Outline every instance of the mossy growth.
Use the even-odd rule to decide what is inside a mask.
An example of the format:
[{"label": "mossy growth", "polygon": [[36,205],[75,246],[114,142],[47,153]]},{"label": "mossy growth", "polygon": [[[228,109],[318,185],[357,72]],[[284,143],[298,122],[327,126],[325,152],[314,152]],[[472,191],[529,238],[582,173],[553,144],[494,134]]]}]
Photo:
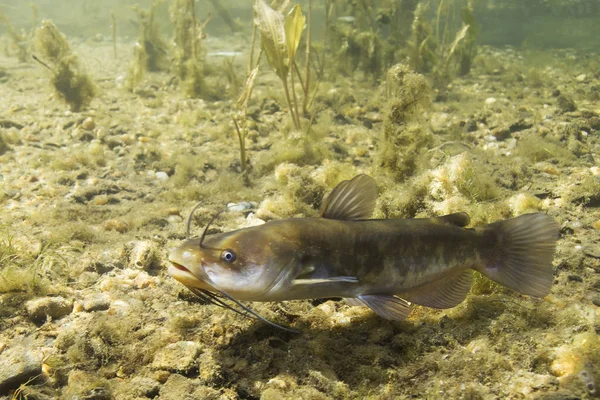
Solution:
[{"label": "mossy growth", "polygon": [[425,16],[428,6],[423,3],[419,3],[415,9],[411,35],[407,43],[408,53],[410,60],[410,65],[416,72],[425,73],[432,71],[437,62],[436,56],[437,44],[434,39],[433,30],[430,23]]},{"label": "mossy growth", "polygon": [[44,59],[49,65],[43,64],[49,68],[52,73],[51,83],[55,89],[57,95],[66,102],[70,106],[72,111],[77,112],[87,107],[90,103],[97,93],[97,88],[81,64],[77,56],[72,52],[68,43],[64,36],[51,21],[45,19],[35,33],[34,42],[35,47]]},{"label": "mossy growth", "polygon": [[159,1],[154,1],[150,11],[142,10],[137,7],[133,7],[138,17],[139,33],[139,37],[134,47],[134,57],[130,67],[127,84],[129,89],[132,90],[140,84],[144,77],[146,71],[161,71],[167,69],[169,63],[168,56],[167,45],[160,35],[160,30],[155,19],[155,14]]},{"label": "mossy growth", "polygon": [[418,160],[433,142],[433,135],[416,121],[416,115],[421,114],[423,110],[429,106],[431,91],[427,79],[423,76],[416,73],[406,64],[397,64],[388,71],[386,84],[387,104],[387,109],[383,124],[383,133],[379,143],[378,154],[379,166],[391,172],[396,180],[400,181],[413,174],[417,168]]},{"label": "mossy growth", "polygon": [[171,20],[174,26],[174,42],[175,46],[174,51],[174,61],[173,66],[176,74],[180,80],[185,94],[190,97],[200,97],[206,90],[202,58],[201,38],[203,26],[198,24],[196,20],[194,0],[175,0],[170,9],[170,14]]},{"label": "mossy growth", "polygon": [[[0,294],[13,293],[18,293],[21,300],[50,293],[58,293],[62,291],[61,282],[65,283],[68,278],[68,264],[58,247],[47,242],[37,242],[31,238],[17,239],[9,229],[0,224]],[[4,311],[10,313],[12,308],[8,305]]]},{"label": "mossy growth", "polygon": [[11,41],[7,49],[7,53],[11,53],[16,55],[17,59],[21,62],[26,62],[30,60],[30,56],[29,41],[30,37],[29,33],[22,30],[18,32],[6,16],[0,10],[0,24],[4,24],[8,32]]}]

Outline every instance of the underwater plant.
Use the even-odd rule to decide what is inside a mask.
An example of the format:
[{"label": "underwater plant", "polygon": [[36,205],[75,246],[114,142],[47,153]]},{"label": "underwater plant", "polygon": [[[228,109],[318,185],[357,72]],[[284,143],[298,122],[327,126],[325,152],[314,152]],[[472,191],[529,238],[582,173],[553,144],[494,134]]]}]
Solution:
[{"label": "underwater plant", "polygon": [[[292,69],[297,68],[295,64],[296,55],[304,29],[306,19],[299,4],[293,7],[286,17],[280,12],[273,9],[263,0],[256,0],[254,7],[255,17],[254,22],[260,33],[261,43],[261,51],[266,53],[267,59],[282,83],[287,104],[295,129],[299,130],[301,126],[299,114],[298,100],[296,94],[294,82],[294,73],[291,74],[291,86],[288,82],[288,78]],[[305,96],[309,95],[305,91]]]},{"label": "underwater plant", "polygon": [[392,173],[395,179],[400,181],[413,174],[416,170],[419,158],[427,149],[433,140],[431,133],[427,131],[418,123],[414,123],[417,115],[430,105],[431,100],[430,96],[431,90],[428,81],[423,75],[415,73],[407,64],[398,64],[389,69],[387,75],[386,86],[387,108],[383,123],[383,133],[378,146],[378,156],[379,166]]},{"label": "underwater plant", "polygon": [[251,72],[248,77],[245,84],[244,89],[237,102],[237,110],[232,117],[239,143],[240,149],[240,164],[242,173],[246,182],[248,182],[248,163],[246,149],[246,139],[248,135],[247,119],[246,115],[247,115],[248,102],[251,96],[254,83],[259,68],[258,64]]},{"label": "underwater plant", "polygon": [[[477,52],[476,47],[476,39],[478,31],[473,11],[473,1],[468,1],[461,11],[461,20],[457,21],[455,17],[458,6],[458,0],[440,0],[437,9],[434,22],[426,18],[428,4],[420,3],[415,10],[411,36],[407,44],[407,48],[411,67],[419,73],[432,73],[434,87],[439,90],[444,90],[455,74],[466,75],[470,70]],[[454,38],[451,42],[449,38],[454,34]]]},{"label": "underwater plant", "polygon": [[29,34],[24,31],[17,31],[13,25],[12,25],[7,16],[0,12],[0,24],[4,24],[12,41],[11,46],[12,49],[16,50],[16,56],[20,62],[25,62],[30,59],[29,42]]},{"label": "underwater plant", "polygon": [[161,71],[167,69],[169,62],[167,56],[167,45],[160,35],[160,31],[155,19],[155,14],[158,4],[158,0],[154,0],[150,11],[142,10],[136,6],[134,10],[137,14],[140,33],[138,41],[134,44],[134,58],[131,64],[128,79],[128,86],[131,91],[141,83],[146,71]]},{"label": "underwater plant", "polygon": [[72,52],[68,43],[64,36],[50,20],[44,20],[39,28],[36,30],[34,40],[35,47],[46,62],[37,59],[52,72],[51,82],[58,96],[64,100],[70,106],[72,111],[77,112],[88,106],[97,93],[97,88],[81,64],[77,56]]},{"label": "underwater plant", "polygon": [[181,81],[185,94],[190,97],[197,97],[206,92],[206,88],[204,77],[203,65],[201,55],[201,42],[202,32],[208,20],[202,24],[198,24],[196,18],[195,6],[193,0],[174,0],[170,10],[170,14],[171,20],[174,26],[174,61],[173,65],[176,74]]}]

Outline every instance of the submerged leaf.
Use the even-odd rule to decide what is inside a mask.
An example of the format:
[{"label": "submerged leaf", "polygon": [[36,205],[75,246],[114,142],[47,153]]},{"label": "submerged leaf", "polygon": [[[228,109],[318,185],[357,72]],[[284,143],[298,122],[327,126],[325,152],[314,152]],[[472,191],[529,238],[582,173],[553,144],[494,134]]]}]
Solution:
[{"label": "submerged leaf", "polygon": [[288,62],[287,47],[285,38],[284,21],[283,15],[279,12],[273,9],[263,0],[256,0],[254,5],[255,17],[254,21],[260,33],[261,39],[261,46],[267,55],[268,60],[270,64],[275,70],[276,74],[282,79],[286,79],[289,71]]},{"label": "submerged leaf", "polygon": [[458,31],[454,40],[451,46],[448,54],[446,58],[446,64],[448,63],[455,51],[459,43],[465,38],[470,26],[468,25],[463,25],[463,26],[460,31]]},{"label": "submerged leaf", "polygon": [[284,24],[288,58],[287,63],[289,68],[293,63],[297,49],[299,45],[302,34],[304,30],[306,18],[305,18],[299,5],[295,5],[286,17]]}]

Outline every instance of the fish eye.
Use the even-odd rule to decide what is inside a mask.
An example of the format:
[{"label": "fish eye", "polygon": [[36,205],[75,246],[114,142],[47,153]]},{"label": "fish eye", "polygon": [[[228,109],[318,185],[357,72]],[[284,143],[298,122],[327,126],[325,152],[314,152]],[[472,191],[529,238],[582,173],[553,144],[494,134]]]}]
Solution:
[{"label": "fish eye", "polygon": [[221,254],[221,260],[230,263],[234,262],[236,260],[236,256],[235,252],[230,249],[225,249]]}]

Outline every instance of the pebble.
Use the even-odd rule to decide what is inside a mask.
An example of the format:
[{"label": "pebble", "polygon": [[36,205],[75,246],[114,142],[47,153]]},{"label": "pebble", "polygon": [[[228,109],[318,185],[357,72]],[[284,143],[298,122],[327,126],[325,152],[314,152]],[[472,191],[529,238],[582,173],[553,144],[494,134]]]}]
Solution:
[{"label": "pebble", "polygon": [[490,105],[491,105],[497,102],[497,99],[493,97],[490,97],[485,100],[485,104]]},{"label": "pebble", "polygon": [[592,222],[591,227],[592,225],[592,228],[596,230],[600,230],[600,220],[595,220],[597,221]]},{"label": "pebble", "polygon": [[592,303],[596,306],[600,307],[600,296],[596,296],[592,298]]},{"label": "pebble", "polygon": [[26,383],[28,380],[41,374],[42,370],[42,363],[41,356],[23,347],[19,346],[3,352],[0,356],[0,394],[6,394],[5,392],[11,389],[17,388],[22,384]]},{"label": "pebble", "polygon": [[199,343],[190,341],[181,341],[179,342],[173,343],[158,351],[155,355],[152,364],[152,368],[158,370],[165,370],[173,372],[186,373],[191,371],[197,364],[197,358],[202,349],[201,345]]},{"label": "pebble", "polygon": [[83,301],[83,309],[88,312],[97,311],[107,310],[110,306],[110,299],[108,295],[101,293],[93,294],[86,297]]},{"label": "pebble", "polygon": [[590,257],[600,259],[600,245],[594,244],[589,245],[585,246],[584,250],[584,254]]},{"label": "pebble", "polygon": [[167,181],[169,177],[167,173],[163,171],[159,171],[155,173],[155,177],[159,180],[163,181]]},{"label": "pebble", "polygon": [[89,131],[93,130],[96,126],[94,119],[92,117],[88,117],[82,122],[81,127],[84,129]]},{"label": "pebble", "polygon": [[124,221],[117,219],[109,219],[104,222],[103,226],[105,231],[116,231],[120,233],[124,233],[129,229],[129,225]]},{"label": "pebble", "polygon": [[579,75],[574,79],[579,82],[584,82],[586,80],[587,76],[586,74],[581,74]]},{"label": "pebble", "polygon": [[258,204],[254,202],[244,201],[243,202],[235,203],[228,203],[227,206],[228,211],[235,212],[240,212],[248,210],[256,209],[258,206]]},{"label": "pebble", "polygon": [[37,321],[49,318],[56,319],[67,315],[71,313],[73,308],[73,301],[69,299],[66,299],[60,296],[55,297],[44,297],[31,300],[26,303],[26,309],[29,316],[32,320]]}]

